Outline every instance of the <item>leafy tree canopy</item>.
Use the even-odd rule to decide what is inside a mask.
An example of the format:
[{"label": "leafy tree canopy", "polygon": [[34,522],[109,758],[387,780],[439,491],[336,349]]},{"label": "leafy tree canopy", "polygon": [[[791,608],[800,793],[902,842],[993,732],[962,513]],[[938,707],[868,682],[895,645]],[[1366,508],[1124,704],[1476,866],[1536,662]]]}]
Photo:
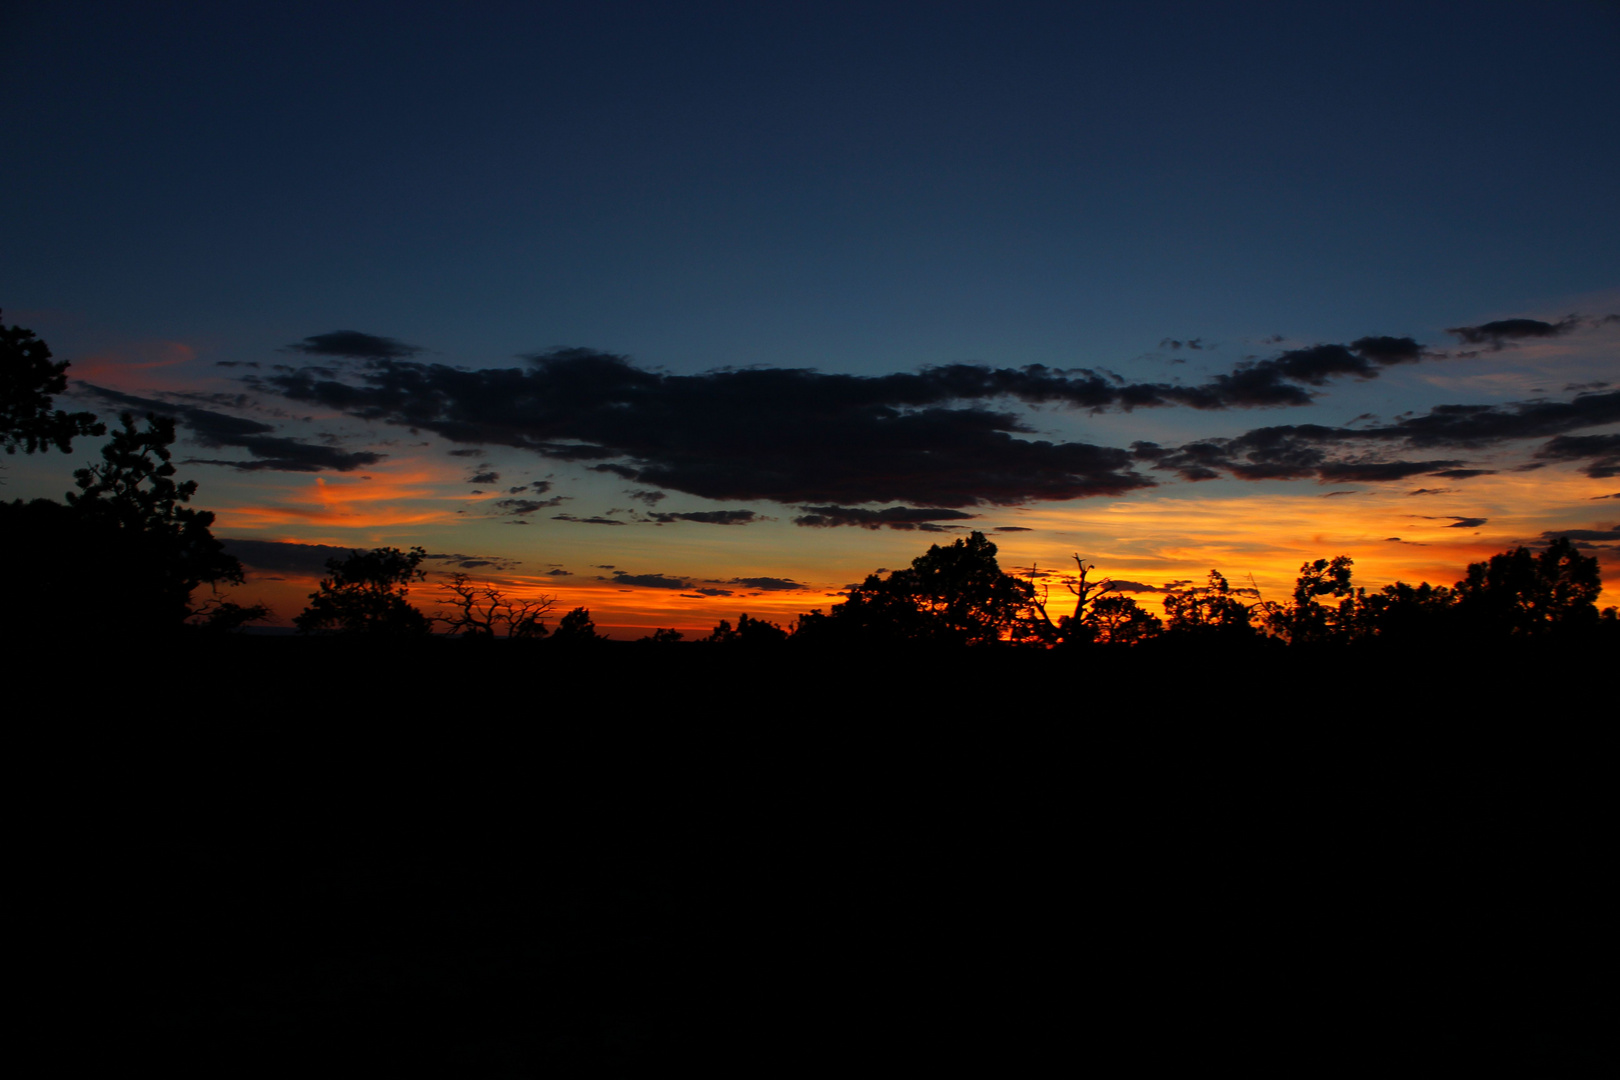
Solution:
[{"label": "leafy tree canopy", "polygon": [[1567,537],[1558,537],[1539,555],[1522,546],[1470,565],[1466,577],[1456,585],[1454,592],[1459,611],[1468,622],[1478,627],[1519,636],[1533,636],[1594,625],[1600,617],[1595,602],[1602,589],[1598,559],[1581,555]]},{"label": "leafy tree canopy", "polygon": [[71,450],[71,440],[77,436],[100,436],[106,429],[91,412],[69,413],[51,408],[53,396],[66,389],[68,361],[52,362],[50,348],[29,329],[0,324],[0,443],[8,454],[14,454],[20,448],[29,453],[55,446],[65,452]]},{"label": "leafy tree canopy", "polygon": [[407,601],[410,584],[427,577],[418,567],[428,553],[418,546],[405,553],[396,548],[388,547],[353,553],[345,559],[329,559],[326,564],[330,577],[323,579],[305,610],[293,622],[301,632],[333,632],[342,634],[376,636],[408,636],[428,634],[431,624],[429,618]]},{"label": "leafy tree canopy", "polygon": [[143,549],[167,596],[165,600],[177,622],[190,615],[189,598],[200,584],[240,583],[245,579],[240,562],[227,553],[211,532],[215,514],[187,506],[197,487],[195,480],[176,484],[170,446],[176,438],[174,420],[149,414],[143,431],[128,412],[120,415],[121,427],[101,450],[103,463],[75,471],[78,493],[66,493],[67,504],[80,514],[123,534],[127,541]]},{"label": "leafy tree canopy", "polygon": [[66,494],[66,505],[42,499],[0,505],[0,553],[10,565],[33,568],[13,583],[10,597],[40,633],[164,632],[196,617],[215,629],[227,629],[263,616],[265,609],[228,604],[216,594],[194,608],[193,593],[202,584],[242,583],[242,566],[211,533],[214,514],[187,506],[196,484],[175,482],[169,447],[175,437],[173,421],[149,416],[143,430],[128,413],[122,416],[120,428],[102,450],[102,463],[75,472],[78,491]]},{"label": "leafy tree canopy", "polygon": [[1223,574],[1211,569],[1206,586],[1186,589],[1169,594],[1164,601],[1169,633],[1185,635],[1190,634],[1227,640],[1240,640],[1255,637],[1255,632],[1251,622],[1251,608],[1243,600],[1244,591],[1233,589]]},{"label": "leafy tree canopy", "polygon": [[935,545],[913,561],[910,568],[893,572],[886,579],[874,574],[850,592],[845,602],[833,608],[828,620],[842,631],[887,639],[942,644],[983,644],[1028,636],[1035,591],[1030,583],[1001,571],[996,560],[996,546],[981,533],[976,532],[945,547]]},{"label": "leafy tree canopy", "polygon": [[552,637],[552,641],[564,644],[579,644],[604,640],[597,631],[588,609],[581,607],[577,607],[560,618],[557,629]]},{"label": "leafy tree canopy", "polygon": [[788,640],[788,632],[776,624],[742,614],[735,629],[725,618],[719,621],[709,636],[700,640],[705,643],[716,644],[737,644],[754,646],[778,644]]}]

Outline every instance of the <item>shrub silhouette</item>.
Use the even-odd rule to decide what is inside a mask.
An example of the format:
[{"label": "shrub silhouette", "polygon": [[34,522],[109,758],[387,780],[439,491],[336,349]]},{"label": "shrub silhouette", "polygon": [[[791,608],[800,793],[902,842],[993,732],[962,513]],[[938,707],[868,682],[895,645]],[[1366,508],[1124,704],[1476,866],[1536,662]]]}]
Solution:
[{"label": "shrub silhouette", "polygon": [[757,646],[779,644],[788,640],[788,632],[776,624],[742,614],[735,629],[724,619],[719,621],[709,636],[700,640],[704,643],[715,644],[734,644]]},{"label": "shrub silhouette", "polygon": [[551,638],[555,642],[568,645],[575,645],[600,641],[604,639],[596,630],[588,609],[581,607],[576,607],[560,619],[557,629]]},{"label": "shrub silhouette", "polygon": [[305,610],[293,620],[300,632],[328,632],[351,635],[382,636],[412,636],[428,634],[431,620],[407,601],[410,583],[425,580],[425,573],[417,568],[426,556],[425,548],[414,547],[407,553],[391,546],[364,552],[354,552],[345,559],[329,559],[326,565],[331,576],[321,581]]}]

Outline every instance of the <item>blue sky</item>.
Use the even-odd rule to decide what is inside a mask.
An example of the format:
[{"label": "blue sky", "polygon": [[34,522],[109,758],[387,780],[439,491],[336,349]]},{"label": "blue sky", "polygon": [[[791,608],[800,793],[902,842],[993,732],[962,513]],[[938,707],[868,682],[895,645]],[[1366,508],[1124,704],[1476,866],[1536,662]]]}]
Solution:
[{"label": "blue sky", "polygon": [[[1,16],[0,123],[13,151],[0,183],[6,225],[0,291],[7,321],[31,326],[83,375],[97,356],[128,369],[103,381],[129,393],[226,388],[219,362],[285,363],[289,343],[348,328],[421,346],[423,359],[473,368],[514,366],[514,355],[562,345],[598,348],[674,374],[757,365],[876,375],[947,363],[1105,368],[1133,381],[1198,380],[1284,348],[1388,334],[1454,348],[1446,329],[1510,318],[1600,317],[1619,308],[1620,8],[1609,2],[1520,4],[274,4],[191,5],[20,3]],[[1544,360],[1549,377],[1459,386],[1404,373],[1338,389],[1315,423],[1470,401],[1503,401],[1619,373],[1608,336]],[[1067,437],[1172,440],[1284,421],[1182,410],[1095,418],[1042,411],[1038,422]],[[44,461],[12,465],[9,482],[20,494],[63,486]],[[205,466],[205,487],[228,495],[245,478]],[[347,420],[350,442],[398,437]]]}]

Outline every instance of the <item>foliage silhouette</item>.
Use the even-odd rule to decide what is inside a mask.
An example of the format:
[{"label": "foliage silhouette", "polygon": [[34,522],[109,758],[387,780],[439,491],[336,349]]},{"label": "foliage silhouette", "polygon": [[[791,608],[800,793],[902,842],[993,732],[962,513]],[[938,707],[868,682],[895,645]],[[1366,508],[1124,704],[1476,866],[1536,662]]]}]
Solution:
[{"label": "foliage silhouette", "polygon": [[1399,581],[1371,594],[1360,588],[1341,603],[1337,613],[1337,625],[1342,636],[1352,640],[1421,641],[1452,634],[1455,628],[1455,597],[1451,589],[1425,582],[1415,586]]},{"label": "foliage silhouette", "polygon": [[1558,537],[1539,555],[1522,546],[1470,565],[1465,578],[1453,589],[1458,612],[1471,627],[1491,633],[1522,637],[1589,629],[1597,624],[1599,615],[1595,602],[1602,589],[1598,559],[1580,555],[1568,537]]},{"label": "foliage silhouette", "polygon": [[1142,608],[1134,598],[1117,594],[1096,597],[1082,623],[1090,630],[1091,639],[1102,643],[1118,645],[1135,645],[1163,634],[1163,622],[1158,617]]},{"label": "foliage silhouette", "polygon": [[1241,600],[1240,592],[1231,588],[1227,579],[1218,570],[1210,570],[1207,586],[1185,589],[1170,593],[1164,601],[1167,618],[1167,632],[1174,635],[1234,643],[1256,639],[1259,635],[1251,622],[1252,608]]},{"label": "foliage silhouette", "polygon": [[425,549],[415,546],[405,553],[391,546],[364,552],[353,552],[348,558],[327,560],[330,577],[322,580],[305,610],[293,622],[302,633],[321,632],[370,636],[415,636],[429,633],[431,620],[407,601],[410,583],[425,580],[425,573],[417,568],[427,555]]},{"label": "foliage silhouette", "polygon": [[65,452],[71,450],[71,440],[78,436],[101,436],[106,429],[91,412],[70,413],[51,409],[53,396],[66,389],[68,361],[52,362],[50,348],[30,330],[0,323],[0,443],[10,455],[20,448],[29,453],[54,446]]},{"label": "foliage silhouette", "polygon": [[704,643],[756,646],[766,646],[784,643],[788,640],[788,632],[776,624],[742,614],[735,629],[724,619],[719,621],[710,635],[700,640]]},{"label": "foliage silhouette", "polygon": [[161,633],[177,629],[191,618],[213,629],[234,628],[269,613],[257,605],[244,608],[214,595],[194,609],[192,595],[201,584],[242,583],[243,567],[210,532],[214,514],[187,506],[196,489],[195,482],[176,483],[169,447],[175,437],[173,421],[149,416],[144,431],[127,412],[121,416],[121,428],[102,449],[102,463],[75,471],[79,492],[66,494],[66,505],[43,499],[0,505],[0,533],[4,538],[4,557],[35,570],[12,584],[11,599],[29,613],[30,624],[40,633]]},{"label": "foliage silhouette", "polygon": [[1001,571],[996,560],[996,546],[980,532],[945,547],[935,545],[913,561],[910,568],[892,572],[886,579],[872,574],[827,615],[801,620],[800,629],[809,639],[865,639],[939,645],[989,645],[1006,639],[1027,640],[1038,636],[1034,623],[1034,589],[1030,583]]},{"label": "foliage silhouette", "polygon": [[243,606],[216,596],[208,599],[194,612],[190,623],[204,631],[217,634],[235,632],[250,623],[266,620],[271,613],[269,608],[262,604]]},{"label": "foliage silhouette", "polygon": [[552,642],[568,645],[574,645],[598,642],[605,639],[596,630],[588,609],[581,607],[576,607],[560,619],[557,629],[552,636]]},{"label": "foliage silhouette", "polygon": [[548,636],[545,617],[557,604],[556,596],[543,595],[530,599],[515,599],[488,584],[475,585],[468,574],[458,571],[440,588],[449,595],[444,600],[450,607],[450,613],[436,616],[437,621],[445,624],[450,634],[473,638],[490,638],[501,636],[516,639],[537,640]]},{"label": "foliage silhouette", "polygon": [[1329,596],[1344,598],[1353,596],[1351,583],[1353,560],[1341,554],[1331,560],[1319,559],[1302,565],[1293,592],[1293,603],[1289,606],[1261,603],[1255,611],[1269,631],[1291,644],[1306,644],[1322,642],[1347,633],[1354,625],[1348,620],[1354,609],[1354,602],[1329,608],[1322,604],[1320,597]]}]

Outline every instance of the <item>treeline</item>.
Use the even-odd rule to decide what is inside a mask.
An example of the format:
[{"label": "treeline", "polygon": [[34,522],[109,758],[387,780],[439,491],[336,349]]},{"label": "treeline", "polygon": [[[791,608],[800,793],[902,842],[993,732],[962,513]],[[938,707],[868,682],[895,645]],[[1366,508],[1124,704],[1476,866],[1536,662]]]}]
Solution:
[{"label": "treeline", "polygon": [[792,641],[834,645],[899,646],[1020,646],[1028,648],[1139,647],[1156,643],[1264,647],[1313,647],[1364,642],[1496,642],[1620,638],[1616,609],[1595,606],[1602,587],[1597,558],[1582,555],[1568,538],[1558,538],[1538,553],[1521,546],[1469,566],[1464,578],[1451,587],[1399,582],[1371,592],[1352,583],[1352,559],[1345,555],[1304,564],[1288,601],[1265,600],[1256,589],[1234,588],[1219,570],[1211,570],[1205,585],[1166,588],[1163,618],[1149,611],[1107,579],[1088,581],[1094,569],[1075,556],[1077,573],[1061,579],[1073,601],[1073,612],[1052,617],[1049,596],[1033,581],[1001,572],[993,543],[977,532],[948,546],[935,545],[903,571],[871,576],[828,612],[802,615],[790,632],[743,617],[744,634],[722,622],[707,641],[767,643]]},{"label": "treeline", "polygon": [[[1598,612],[1599,562],[1560,537],[1538,552],[1519,546],[1470,567],[1452,587],[1399,582],[1371,592],[1352,582],[1352,560],[1344,555],[1303,564],[1290,598],[1270,601],[1212,569],[1205,584],[1173,583],[1164,587],[1162,619],[1125,592],[1149,587],[1102,578],[1077,555],[1073,574],[1019,577],[1000,570],[995,544],[977,531],[946,546],[934,545],[904,569],[870,575],[827,612],[811,611],[787,628],[749,615],[719,622],[700,643],[723,646],[1123,648],[1176,642],[1226,646],[1311,647],[1373,641],[1479,642],[1620,637],[1615,607]],[[76,488],[60,503],[45,499],[0,503],[0,555],[11,570],[11,633],[43,637],[120,634],[152,637],[177,632],[224,633],[269,617],[267,608],[233,602],[221,588],[244,582],[244,568],[211,533],[213,514],[188,506],[197,484],[173,479],[174,421],[148,414],[143,427],[127,412],[101,453],[102,463],[75,472]],[[409,590],[426,579],[423,549],[380,548],[333,560],[295,625],[304,634],[370,639],[442,636],[583,645],[602,641],[587,608],[575,608],[551,623],[556,596],[520,598],[458,572],[440,587],[439,608],[428,614],[412,604]],[[7,453],[70,446],[73,437],[106,433],[91,414],[52,411],[51,396],[65,387],[65,368],[31,332],[11,326],[0,340],[0,433]],[[1053,616],[1052,580],[1069,592],[1072,610]],[[668,627],[641,640],[659,646],[682,643],[682,632]]]}]

